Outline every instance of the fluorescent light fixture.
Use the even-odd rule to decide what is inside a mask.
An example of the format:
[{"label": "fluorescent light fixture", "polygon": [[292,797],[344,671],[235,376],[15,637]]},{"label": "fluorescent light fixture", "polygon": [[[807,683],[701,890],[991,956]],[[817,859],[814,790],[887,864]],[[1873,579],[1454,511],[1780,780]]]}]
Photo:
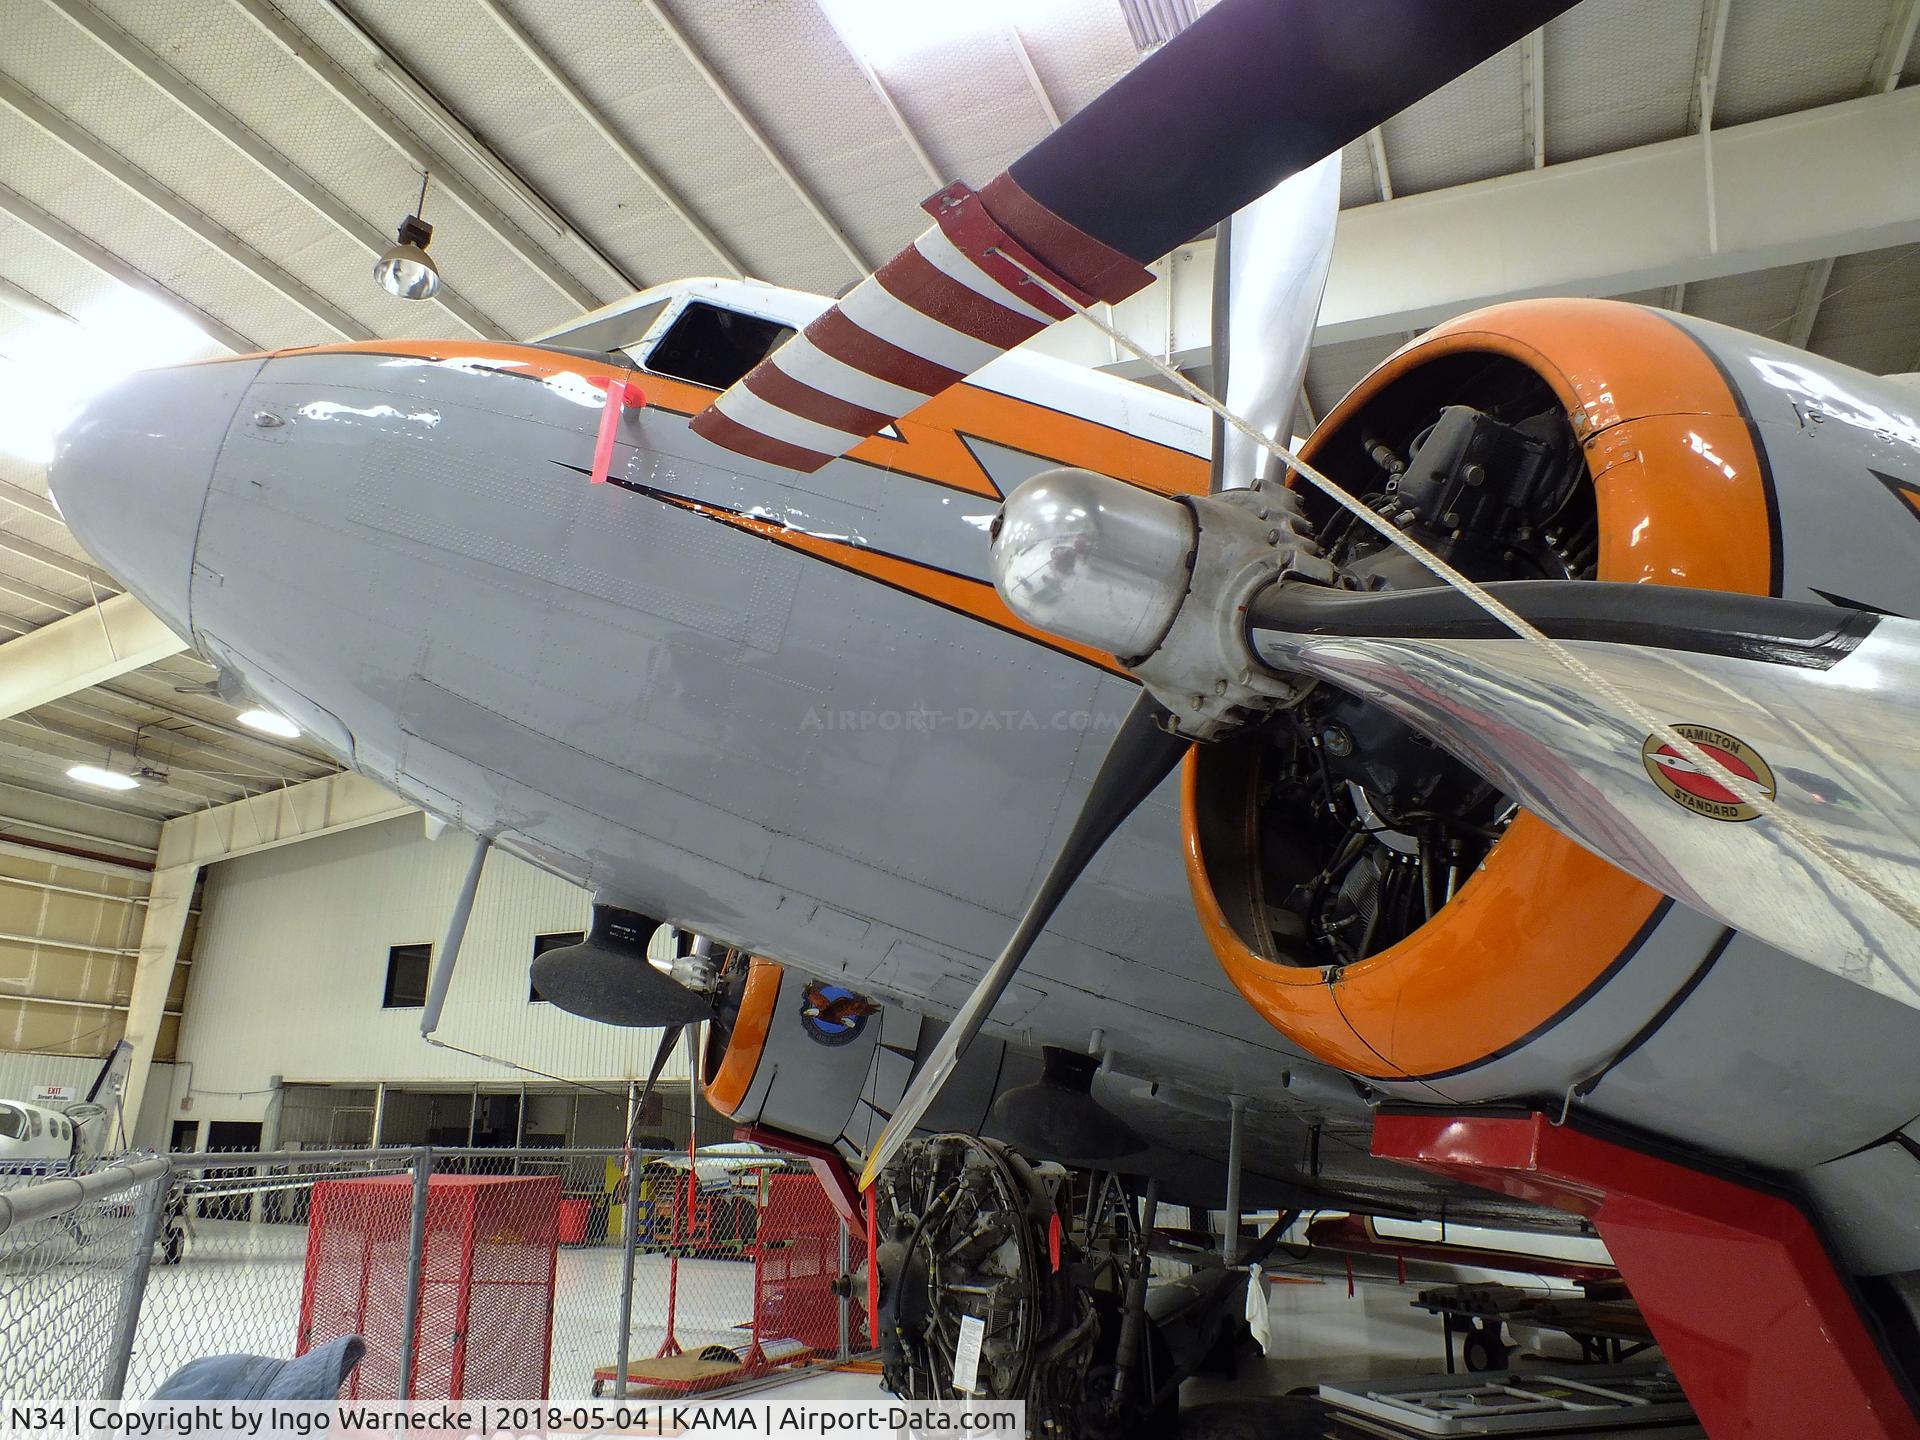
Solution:
[{"label": "fluorescent light fixture", "polygon": [[238,717],[240,723],[259,732],[284,738],[297,738],[301,733],[299,727],[290,720],[276,712],[262,708],[254,708],[241,713]]},{"label": "fluorescent light fixture", "polygon": [[70,767],[66,772],[68,777],[79,782],[104,789],[122,791],[138,788],[140,781],[133,776],[112,771],[95,765],[82,763]]},{"label": "fluorescent light fixture", "polygon": [[1136,47],[1143,55],[1165,43],[1193,23],[1197,17],[1194,0],[1120,0],[1120,6],[1125,16]]},{"label": "fluorescent light fixture", "polygon": [[90,398],[137,370],[159,367],[220,353],[222,348],[174,310],[137,291],[117,285],[106,297],[79,310],[71,321],[41,315],[0,334],[0,449],[39,464],[52,460],[56,436]]},{"label": "fluorescent light fixture", "polygon": [[945,0],[819,0],[823,10],[845,42],[877,70],[947,43],[1041,23],[1054,14],[1073,7],[1084,8],[1083,0],[967,0],[967,4]]}]

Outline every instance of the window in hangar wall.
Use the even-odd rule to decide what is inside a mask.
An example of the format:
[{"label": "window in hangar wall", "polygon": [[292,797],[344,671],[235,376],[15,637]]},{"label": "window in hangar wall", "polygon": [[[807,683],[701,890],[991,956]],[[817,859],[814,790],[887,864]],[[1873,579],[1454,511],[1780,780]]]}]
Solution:
[{"label": "window in hangar wall", "polygon": [[426,999],[432,952],[431,943],[394,945],[389,948],[382,1008],[423,1008]]},{"label": "window in hangar wall", "polygon": [[[523,1153],[574,1146],[615,1152],[624,1144],[626,1124],[625,1085],[617,1078],[575,1086],[531,1084],[526,1089],[464,1085],[389,1085],[288,1083],[279,1094],[278,1146],[286,1148],[351,1148],[370,1144],[375,1107],[381,1111],[380,1143],[385,1146],[433,1145],[463,1147],[470,1143],[511,1149],[517,1131]],[[634,1138],[642,1148],[679,1152],[686,1147],[689,1103],[685,1080],[664,1082],[649,1099]],[[733,1124],[701,1099],[697,1135],[701,1146],[733,1140]]]},{"label": "window in hangar wall", "polygon": [[[543,934],[534,937],[531,959],[536,960],[549,950],[582,943],[586,932],[572,931]],[[539,990],[529,974],[529,1003],[549,1003]]]}]

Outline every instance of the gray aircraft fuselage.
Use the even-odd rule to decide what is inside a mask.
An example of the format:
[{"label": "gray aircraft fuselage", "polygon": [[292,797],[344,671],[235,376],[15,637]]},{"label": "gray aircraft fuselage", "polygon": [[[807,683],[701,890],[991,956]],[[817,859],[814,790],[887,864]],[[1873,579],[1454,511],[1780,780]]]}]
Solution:
[{"label": "gray aircraft fuselage", "polygon": [[[985,531],[1005,490],[1053,463],[1090,464],[1168,491],[1203,488],[1208,437],[1199,407],[1131,383],[1015,352],[886,437],[808,477],[736,455],[690,434],[687,417],[715,392],[635,370],[649,403],[622,416],[609,484],[589,480],[604,395],[584,378],[613,367],[555,351],[459,342],[332,345],[136,376],[68,434],[53,480],[61,506],[90,550],[199,651],[351,765],[425,808],[618,904],[936,1015],[956,1009],[1002,941],[1067,825],[1136,686],[1111,663],[1021,629],[987,582]],[[1116,1067],[1219,1125],[1226,1092],[1287,1071],[1318,1072],[1360,1146],[1365,1108],[1249,1009],[1210,957],[1184,884],[1176,786],[1171,782],[1116,835],[1050,926],[990,1030],[1020,1043],[1082,1047],[1100,1029]],[[595,351],[622,345],[637,360],[692,302],[803,325],[826,300],[744,283],[703,280],[648,293],[592,321]],[[1297,1158],[1299,1131],[1275,1118],[1271,1138],[1288,1152]]]}]

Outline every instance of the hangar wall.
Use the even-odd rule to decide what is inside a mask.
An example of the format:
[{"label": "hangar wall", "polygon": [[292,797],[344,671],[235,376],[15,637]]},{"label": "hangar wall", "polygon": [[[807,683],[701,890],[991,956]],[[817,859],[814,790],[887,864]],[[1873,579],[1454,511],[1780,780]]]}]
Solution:
[{"label": "hangar wall", "polygon": [[[210,866],[168,1113],[177,1119],[266,1120],[277,1084],[448,1083],[512,1088],[533,1076],[428,1044],[419,1037],[420,1008],[382,1008],[390,945],[439,944],[471,852],[464,835],[426,839],[420,817],[412,816],[320,837]],[[599,1026],[530,1000],[528,974],[535,935],[586,929],[591,898],[583,891],[498,852],[489,858],[438,1036],[447,1041],[572,1080],[599,1082],[644,1078],[659,1033]],[[685,1052],[677,1051],[665,1077],[686,1080]]]},{"label": "hangar wall", "polygon": [[[78,1095],[84,1096],[101,1069],[101,1057],[30,1053],[0,1052],[0,1098],[31,1099],[34,1086],[63,1085],[72,1086]],[[135,1148],[161,1148],[165,1137],[168,1088],[173,1065],[157,1061],[153,1068],[154,1082],[149,1087],[139,1120],[129,1136]]]},{"label": "hangar wall", "polygon": [[[40,1056],[99,1056],[110,1052],[123,1033],[150,876],[160,831],[159,823],[0,781],[0,1050]],[[192,945],[191,921],[159,1020],[158,1059],[171,1060]],[[58,1083],[37,1072],[31,1083]],[[22,1094],[0,1083],[0,1096]]]}]

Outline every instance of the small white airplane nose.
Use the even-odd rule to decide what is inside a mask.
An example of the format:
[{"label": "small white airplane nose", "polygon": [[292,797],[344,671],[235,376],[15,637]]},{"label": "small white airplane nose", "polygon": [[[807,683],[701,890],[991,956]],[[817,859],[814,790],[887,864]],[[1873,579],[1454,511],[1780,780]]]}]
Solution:
[{"label": "small white airplane nose", "polygon": [[93,399],[60,437],[48,477],[53,496],[70,529],[88,553],[179,635],[191,636],[190,598],[193,555],[203,507],[235,411],[263,360],[251,359],[139,372]]}]

